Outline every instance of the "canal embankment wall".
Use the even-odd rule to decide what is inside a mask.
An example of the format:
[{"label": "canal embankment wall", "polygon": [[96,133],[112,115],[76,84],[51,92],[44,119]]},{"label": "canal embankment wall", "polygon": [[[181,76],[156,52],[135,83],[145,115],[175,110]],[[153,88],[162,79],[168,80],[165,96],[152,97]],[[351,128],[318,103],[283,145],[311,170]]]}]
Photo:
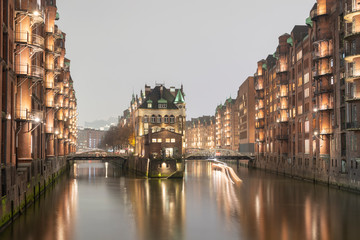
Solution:
[{"label": "canal embankment wall", "polygon": [[285,167],[281,165],[276,166],[270,165],[255,165],[250,163],[249,167],[280,175],[305,181],[313,182],[331,187],[353,192],[360,193],[360,181],[354,180],[356,179],[351,179],[347,173],[343,173],[329,172],[323,169],[321,171],[317,171],[313,169],[309,168],[308,170],[304,169],[299,169],[293,166]]},{"label": "canal embankment wall", "polygon": [[2,176],[2,185],[3,195],[1,199],[0,218],[0,231],[7,226],[29,206],[36,201],[47,188],[50,185],[54,183],[57,178],[65,172],[68,165],[65,157],[55,157],[44,160],[38,159],[34,160],[30,163],[26,163],[18,164],[18,167],[14,166],[8,166],[2,169],[1,178]]}]

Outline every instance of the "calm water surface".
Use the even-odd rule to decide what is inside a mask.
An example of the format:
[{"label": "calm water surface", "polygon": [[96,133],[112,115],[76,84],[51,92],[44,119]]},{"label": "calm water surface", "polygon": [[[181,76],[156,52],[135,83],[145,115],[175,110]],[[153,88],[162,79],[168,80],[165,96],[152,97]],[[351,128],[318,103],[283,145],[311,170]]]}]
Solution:
[{"label": "calm water surface", "polygon": [[295,180],[260,171],[237,168],[235,163],[232,167],[243,181],[239,184],[234,183],[223,173],[212,168],[212,163],[205,161],[188,161],[184,180],[150,180],[128,176],[106,163],[85,161],[76,163],[69,176],[63,178],[37,202],[0,235],[0,239],[26,240],[57,239],[61,240],[84,239],[192,239],[268,239],[272,240],[291,239],[359,239],[360,207],[360,195]]}]

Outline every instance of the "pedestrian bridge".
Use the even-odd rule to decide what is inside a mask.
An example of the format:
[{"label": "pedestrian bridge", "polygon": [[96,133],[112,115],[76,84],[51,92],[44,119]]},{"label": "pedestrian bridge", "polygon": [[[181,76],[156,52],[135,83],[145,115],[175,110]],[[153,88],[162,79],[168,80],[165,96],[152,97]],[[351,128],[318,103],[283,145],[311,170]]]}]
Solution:
[{"label": "pedestrian bridge", "polygon": [[77,160],[126,160],[126,156],[125,156],[118,154],[110,153],[103,151],[88,151],[90,152],[85,152],[72,154],[66,157],[68,161]]},{"label": "pedestrian bridge", "polygon": [[226,149],[222,149],[218,148],[214,149],[203,149],[193,148],[189,148],[187,149],[186,150],[185,159],[208,159],[229,160],[253,160],[254,158],[254,154],[252,153],[241,153],[239,152]]}]

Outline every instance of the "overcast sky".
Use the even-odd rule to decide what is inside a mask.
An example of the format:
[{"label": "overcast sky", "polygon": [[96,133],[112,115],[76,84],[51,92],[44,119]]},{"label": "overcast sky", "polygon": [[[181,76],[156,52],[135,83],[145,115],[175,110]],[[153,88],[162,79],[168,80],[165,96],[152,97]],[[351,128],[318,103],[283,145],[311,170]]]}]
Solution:
[{"label": "overcast sky", "polygon": [[107,119],[111,116],[121,115],[123,110],[128,107],[132,93],[139,93],[145,84],[165,83],[167,87],[173,86],[178,87],[183,83],[186,96],[188,118],[214,114],[216,106],[230,96],[235,97],[239,86],[247,77],[255,72],[257,61],[274,52],[278,42],[278,36],[291,31],[294,25],[303,25],[315,0],[259,0],[255,1],[235,0],[68,0],[57,0],[58,11],[61,19],[56,23],[67,35],[66,44],[67,52],[66,56],[71,60],[71,72],[77,96],[80,125],[87,121]]}]

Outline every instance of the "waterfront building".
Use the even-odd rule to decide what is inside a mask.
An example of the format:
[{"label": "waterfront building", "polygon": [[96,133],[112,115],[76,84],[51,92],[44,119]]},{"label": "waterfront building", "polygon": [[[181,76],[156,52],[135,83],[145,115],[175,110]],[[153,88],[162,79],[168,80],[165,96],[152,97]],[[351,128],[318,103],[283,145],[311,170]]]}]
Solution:
[{"label": "waterfront building", "polygon": [[77,151],[84,151],[99,148],[102,141],[105,135],[106,131],[88,128],[83,128],[78,130],[77,149]]},{"label": "waterfront building", "polygon": [[360,154],[359,143],[360,139],[359,126],[359,99],[360,74],[358,74],[358,65],[359,56],[357,44],[360,37],[358,29],[360,1],[356,0],[351,1],[319,0],[311,10],[305,26],[295,26],[290,34],[285,34],[279,37],[279,44],[274,54],[259,62],[255,75],[256,102],[255,107],[256,129],[255,133],[256,143],[256,155],[255,166],[305,178],[338,184],[347,187],[357,187],[359,182],[359,170]]},{"label": "waterfront building", "polygon": [[176,89],[175,87],[166,88],[163,84],[158,84],[152,89],[145,84],[145,92],[143,98],[143,102],[133,96],[132,104],[131,108],[132,112],[133,125],[135,130],[135,155],[146,158],[157,158],[164,155],[167,157],[180,157],[184,154],[185,136],[186,112],[183,88]]},{"label": "waterfront building", "polygon": [[66,34],[60,31],[55,22],[59,17],[56,5],[56,0],[8,0],[0,2],[0,52],[1,72],[0,77],[1,89],[2,123],[0,128],[1,168],[0,177],[3,206],[0,210],[0,218],[5,219],[9,217],[11,204],[19,210],[19,206],[24,203],[24,197],[29,189],[34,187],[34,194],[40,193],[40,187],[44,187],[49,178],[65,167],[64,156],[76,152],[77,129],[77,105],[73,83],[70,73],[70,60],[65,58],[65,44]]},{"label": "waterfront building", "polygon": [[248,77],[241,85],[238,90],[236,99],[228,98],[225,103],[217,106],[215,115],[216,119],[216,147],[246,153],[254,153],[255,131],[254,123],[255,119],[255,112],[254,108],[255,102],[254,77]]},{"label": "waterfront building", "polygon": [[233,150],[237,150],[239,146],[235,146],[235,140],[238,136],[238,108],[236,104],[235,100],[230,97],[226,100],[224,104],[217,105],[215,116],[216,120],[216,147],[226,149]]},{"label": "waterfront building", "polygon": [[238,109],[237,112],[239,116],[235,116],[238,120],[234,122],[238,124],[238,127],[236,128],[235,137],[235,149],[240,152],[245,153],[249,153],[254,154],[255,132],[255,128],[254,124],[255,120],[255,110],[254,108],[255,104],[254,77],[248,77],[241,85],[238,91],[235,105]]},{"label": "waterfront building", "polygon": [[193,118],[186,122],[185,145],[187,149],[211,149],[215,148],[216,129],[215,118],[214,116],[204,116],[197,118]]}]

